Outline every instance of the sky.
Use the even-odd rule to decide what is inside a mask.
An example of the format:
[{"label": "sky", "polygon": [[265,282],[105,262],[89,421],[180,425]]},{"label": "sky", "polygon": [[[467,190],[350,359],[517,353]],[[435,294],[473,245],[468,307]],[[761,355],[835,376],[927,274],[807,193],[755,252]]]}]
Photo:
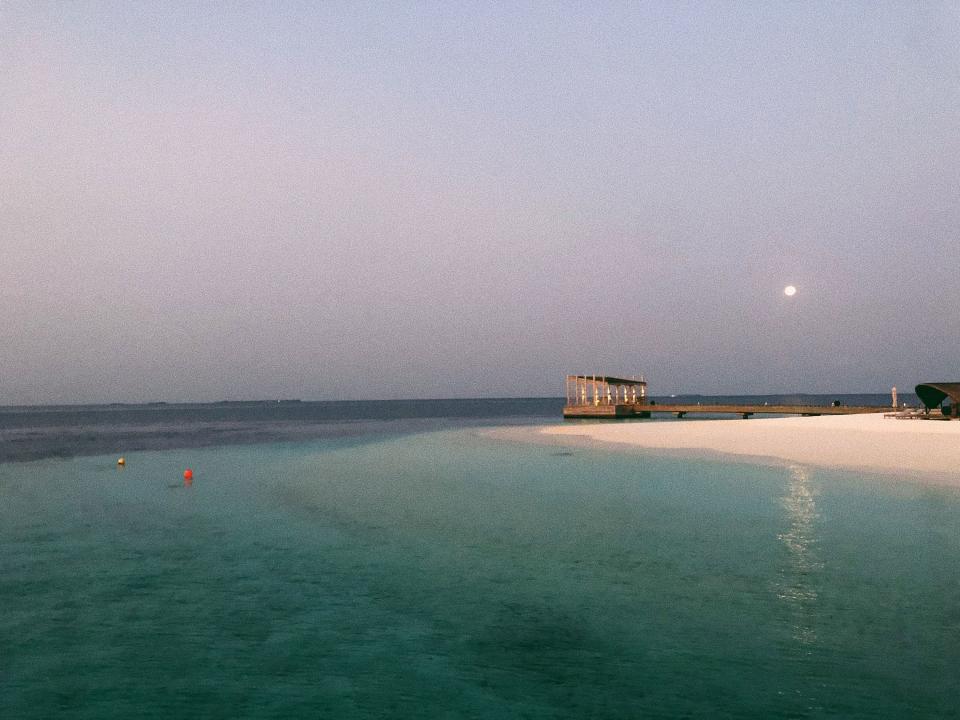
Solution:
[{"label": "sky", "polygon": [[645,374],[651,393],[883,392],[927,381],[960,380],[960,312],[955,273],[960,259],[960,5],[948,2],[297,3],[0,2],[0,404],[24,404],[289,398],[360,399],[562,395],[566,373]]}]

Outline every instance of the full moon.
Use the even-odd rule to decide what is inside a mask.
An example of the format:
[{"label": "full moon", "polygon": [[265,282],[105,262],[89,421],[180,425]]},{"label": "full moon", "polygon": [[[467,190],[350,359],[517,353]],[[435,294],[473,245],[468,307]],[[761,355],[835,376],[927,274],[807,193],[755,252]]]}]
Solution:
[{"label": "full moon", "polygon": [[797,291],[796,287],[791,285],[787,285],[784,290],[784,294],[789,297],[791,297],[795,295]]}]

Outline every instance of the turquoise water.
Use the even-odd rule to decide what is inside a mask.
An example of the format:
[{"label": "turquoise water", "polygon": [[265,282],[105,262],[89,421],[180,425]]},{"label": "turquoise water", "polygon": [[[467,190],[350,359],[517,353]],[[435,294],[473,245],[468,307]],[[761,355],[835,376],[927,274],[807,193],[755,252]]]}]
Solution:
[{"label": "turquoise water", "polygon": [[[954,717],[960,652],[960,493],[952,489],[800,467],[771,467],[501,442],[470,428],[419,434],[132,453],[121,471],[112,455],[0,465],[0,718],[250,717],[625,718],[652,717],[859,718]],[[184,488],[180,474],[189,465],[195,472],[193,487]]]}]

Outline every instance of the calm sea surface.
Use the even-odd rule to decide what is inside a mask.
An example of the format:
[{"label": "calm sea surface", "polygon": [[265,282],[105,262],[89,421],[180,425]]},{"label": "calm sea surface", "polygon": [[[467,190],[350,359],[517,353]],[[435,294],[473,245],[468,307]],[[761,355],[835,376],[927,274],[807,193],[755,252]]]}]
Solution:
[{"label": "calm sea surface", "polygon": [[[292,717],[597,718],[955,718],[960,647],[960,492],[954,489],[844,472],[573,449],[491,440],[484,426],[541,422],[557,417],[558,400],[474,401],[473,410],[445,410],[435,403],[353,404],[302,403],[61,409],[0,409],[0,436],[7,461],[0,467],[0,718],[288,718]],[[192,487],[182,484],[186,466],[195,471]]]}]

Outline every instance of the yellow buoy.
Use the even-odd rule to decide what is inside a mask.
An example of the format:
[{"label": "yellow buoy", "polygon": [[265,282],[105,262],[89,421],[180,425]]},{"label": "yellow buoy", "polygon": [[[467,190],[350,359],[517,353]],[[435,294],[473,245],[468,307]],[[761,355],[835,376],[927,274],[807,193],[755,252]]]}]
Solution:
[{"label": "yellow buoy", "polygon": [[118,466],[125,466],[125,459],[124,457],[120,457],[117,461]]}]

